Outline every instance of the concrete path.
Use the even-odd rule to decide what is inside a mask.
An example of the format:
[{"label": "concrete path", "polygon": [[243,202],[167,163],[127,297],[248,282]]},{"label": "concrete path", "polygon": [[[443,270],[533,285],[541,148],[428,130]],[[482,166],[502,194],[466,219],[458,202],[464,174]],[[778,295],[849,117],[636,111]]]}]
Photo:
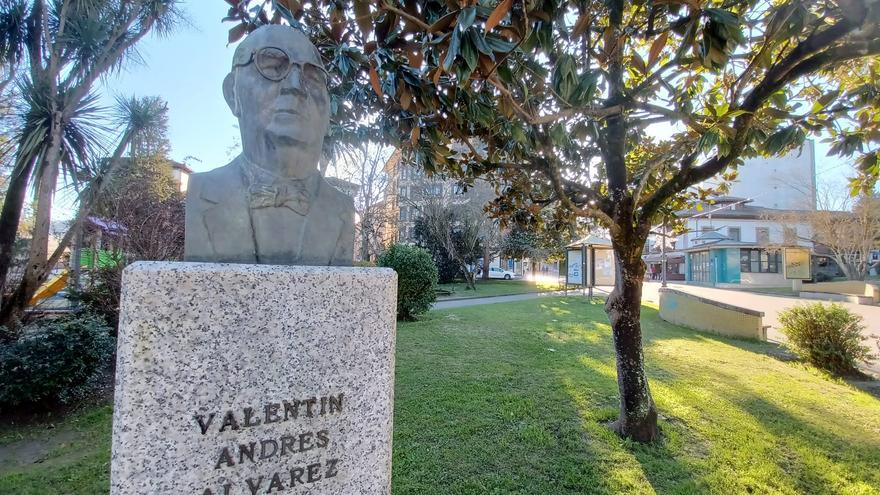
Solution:
[{"label": "concrete path", "polygon": [[[771,326],[768,332],[768,340],[782,342],[785,338],[779,331],[778,315],[780,311],[795,306],[813,303],[818,301],[797,298],[771,295],[731,289],[720,289],[690,285],[670,283],[668,287],[729,304],[763,312],[765,314],[764,323]],[[434,309],[445,309],[495,303],[511,302],[551,296],[580,295],[581,291],[570,290],[535,293],[439,301],[434,304]],[[872,306],[849,303],[839,303],[851,311],[862,316],[866,327],[865,334],[875,346],[880,342],[880,306]],[[643,301],[658,303],[660,282],[645,282],[643,289]],[[598,287],[593,291],[596,296],[602,297],[611,291],[612,287]]]},{"label": "concrete path", "polygon": [[[440,300],[434,303],[433,309],[446,309],[496,303],[511,302],[534,299],[541,297],[576,296],[583,294],[581,290],[561,291],[554,291],[530,293],[510,295],[479,297],[463,299]],[[594,297],[605,297],[614,287],[594,287]]]},{"label": "concrete path", "polygon": [[[468,298],[462,299],[441,300],[433,303],[433,309],[447,309],[497,303],[512,302],[533,299],[541,297],[560,296],[564,296],[566,291],[553,291],[549,292],[543,292],[496,296]],[[569,291],[570,294],[574,291]]]},{"label": "concrete path", "polygon": [[[729,304],[759,311],[765,313],[764,324],[771,326],[771,331],[767,333],[770,340],[781,341],[785,338],[778,330],[779,326],[778,315],[783,309],[819,302],[815,300],[772,295],[729,289],[720,289],[680,284],[668,284],[672,288]],[[852,303],[839,303],[854,313],[862,316],[866,327],[865,336],[874,339],[880,338],[880,306],[866,305],[860,305]],[[643,299],[655,300],[660,284],[648,281],[645,285]]]}]

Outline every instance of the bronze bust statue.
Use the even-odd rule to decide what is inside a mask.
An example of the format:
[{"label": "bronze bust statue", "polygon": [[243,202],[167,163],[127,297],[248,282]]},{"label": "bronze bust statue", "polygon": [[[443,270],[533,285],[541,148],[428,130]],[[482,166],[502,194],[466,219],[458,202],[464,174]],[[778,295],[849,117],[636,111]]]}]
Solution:
[{"label": "bronze bust statue", "polygon": [[223,82],[224,97],[239,122],[243,152],[229,164],[211,171],[193,175],[190,179],[186,203],[185,261],[302,265],[352,265],[354,243],[354,209],[352,199],[328,184],[318,171],[324,137],[329,125],[328,77],[317,50],[304,34],[288,26],[270,25],[255,30],[236,48],[231,71]]}]

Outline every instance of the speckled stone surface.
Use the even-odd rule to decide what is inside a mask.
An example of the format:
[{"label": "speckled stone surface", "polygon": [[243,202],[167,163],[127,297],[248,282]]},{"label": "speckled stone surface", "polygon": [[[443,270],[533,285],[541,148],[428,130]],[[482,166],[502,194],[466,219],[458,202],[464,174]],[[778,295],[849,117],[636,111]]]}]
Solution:
[{"label": "speckled stone surface", "polygon": [[194,263],[139,262],[124,272],[118,349],[111,471],[111,495],[151,494],[240,495],[284,493],[356,495],[390,494],[396,291],[396,275],[391,269]]}]

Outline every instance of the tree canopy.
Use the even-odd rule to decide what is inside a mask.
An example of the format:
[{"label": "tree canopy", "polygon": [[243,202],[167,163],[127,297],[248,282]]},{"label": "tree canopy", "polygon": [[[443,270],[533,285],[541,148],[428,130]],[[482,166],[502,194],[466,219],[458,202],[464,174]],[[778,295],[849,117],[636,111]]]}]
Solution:
[{"label": "tree canopy", "polygon": [[[568,214],[599,216],[610,229],[615,188],[633,188],[636,218],[653,218],[679,193],[757,154],[777,154],[800,144],[810,134],[832,140],[832,151],[857,160],[864,179],[880,173],[877,101],[880,64],[873,55],[880,51],[876,6],[861,1],[691,1],[649,2],[537,1],[354,1],[349,8],[338,2],[277,0],[261,2],[234,2],[229,18],[242,22],[230,31],[231,41],[262,23],[285,20],[307,32],[320,48],[333,75],[335,136],[340,137],[366,119],[380,119],[387,138],[410,150],[413,161],[429,170],[469,178],[490,175],[509,184],[506,200],[498,205],[498,213],[509,213],[515,206],[559,203]],[[605,133],[619,127],[623,134],[609,141]],[[624,160],[608,155],[613,148]],[[245,10],[261,3],[264,10]]]}]

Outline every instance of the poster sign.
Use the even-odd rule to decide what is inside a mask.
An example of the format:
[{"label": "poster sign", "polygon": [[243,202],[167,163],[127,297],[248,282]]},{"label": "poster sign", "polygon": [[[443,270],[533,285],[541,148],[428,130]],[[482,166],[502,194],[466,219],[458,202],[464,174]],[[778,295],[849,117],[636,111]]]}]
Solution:
[{"label": "poster sign", "polygon": [[610,249],[595,249],[595,282],[596,286],[611,286],[615,284],[615,265],[613,251]]},{"label": "poster sign", "polygon": [[786,279],[795,280],[808,280],[812,278],[811,269],[811,257],[809,248],[784,248],[784,271]]},{"label": "poster sign", "polygon": [[567,285],[584,285],[583,268],[583,254],[581,249],[573,249],[567,251],[567,277],[566,281]]}]

